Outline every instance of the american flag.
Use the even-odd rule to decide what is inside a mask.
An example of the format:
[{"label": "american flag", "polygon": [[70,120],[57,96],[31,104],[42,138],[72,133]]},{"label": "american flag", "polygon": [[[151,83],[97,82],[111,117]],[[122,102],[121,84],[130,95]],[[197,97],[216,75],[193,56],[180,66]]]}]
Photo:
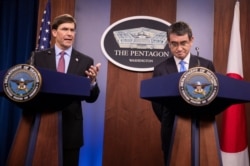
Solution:
[{"label": "american flag", "polygon": [[38,41],[37,50],[42,50],[48,48],[50,48],[51,34],[51,26],[50,22],[51,14],[51,5],[50,0],[48,0],[47,5],[46,3],[46,8],[45,8],[41,22],[41,26],[40,29]]}]

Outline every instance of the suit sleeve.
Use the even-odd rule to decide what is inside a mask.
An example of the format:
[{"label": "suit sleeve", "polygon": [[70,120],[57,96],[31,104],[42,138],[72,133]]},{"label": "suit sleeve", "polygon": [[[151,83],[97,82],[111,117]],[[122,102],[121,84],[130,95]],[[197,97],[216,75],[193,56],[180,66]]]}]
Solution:
[{"label": "suit sleeve", "polygon": [[[96,101],[99,95],[100,91],[97,81],[96,83],[92,88],[91,86],[90,96],[87,96],[84,100],[89,103],[92,103]],[[87,68],[84,70],[88,70],[90,67],[90,66],[94,64],[94,62],[92,58],[89,58]],[[86,78],[86,75],[85,76]]]},{"label": "suit sleeve", "polygon": [[93,86],[95,87],[92,87],[90,94],[90,96],[86,97],[85,100],[86,102],[91,103],[95,102],[97,99],[99,95],[100,91],[98,84],[97,83]]},{"label": "suit sleeve", "polygon": [[215,68],[212,62],[209,62],[208,70],[209,68],[211,71],[215,72]]}]

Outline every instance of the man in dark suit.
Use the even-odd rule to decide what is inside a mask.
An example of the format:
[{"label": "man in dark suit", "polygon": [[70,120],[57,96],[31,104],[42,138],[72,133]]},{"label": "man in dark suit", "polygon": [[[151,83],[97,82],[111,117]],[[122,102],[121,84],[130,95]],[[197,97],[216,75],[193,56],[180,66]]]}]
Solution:
[{"label": "man in dark suit", "polygon": [[[90,57],[79,52],[72,47],[75,38],[76,22],[72,16],[67,14],[63,14],[55,18],[52,24],[52,34],[55,39],[55,47],[42,51],[37,51],[31,59],[34,66],[53,70],[58,71],[59,63],[62,52],[64,57],[64,67],[61,72],[81,76],[88,77],[91,81],[91,89],[90,96],[84,98],[85,101],[91,103],[96,101],[98,97],[99,93],[99,88],[96,81],[96,77],[99,70],[100,64],[93,65],[93,59]],[[62,136],[63,146],[63,166],[78,166],[80,148],[83,144],[83,118],[81,104],[81,100],[78,99],[74,100],[66,101],[64,100],[60,101],[59,98],[49,99],[47,97],[46,101],[51,104],[51,107],[55,110],[62,112]],[[70,81],[69,79],[64,81]]]},{"label": "man in dark suit", "polygon": [[[191,54],[190,50],[192,46],[194,38],[193,39],[192,31],[188,24],[184,22],[175,22],[168,28],[167,32],[168,44],[171,52],[173,56],[170,57],[158,65],[154,68],[153,77],[156,77],[173,73],[180,72],[180,61],[184,61],[184,64],[186,69],[198,66],[199,65],[206,68],[210,69],[212,71],[216,71],[212,62],[208,60]],[[161,123],[161,129],[162,149],[164,153],[164,157],[165,165],[167,165],[170,154],[170,149],[172,134],[173,125],[175,117],[174,112],[170,110],[164,105],[158,103],[152,102],[152,106],[155,113],[157,117]]]}]

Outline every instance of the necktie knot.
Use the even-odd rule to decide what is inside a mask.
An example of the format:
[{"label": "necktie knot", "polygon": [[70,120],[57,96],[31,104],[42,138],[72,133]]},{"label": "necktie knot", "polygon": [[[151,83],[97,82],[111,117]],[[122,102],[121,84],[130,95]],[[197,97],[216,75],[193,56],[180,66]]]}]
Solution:
[{"label": "necktie knot", "polygon": [[65,61],[64,57],[65,53],[63,50],[61,53],[60,51],[60,56],[58,64],[57,71],[60,72],[65,73]]},{"label": "necktie knot", "polygon": [[62,56],[64,56],[65,52],[63,51],[61,51],[60,54]]},{"label": "necktie knot", "polygon": [[185,63],[186,62],[182,60],[179,62],[180,66],[180,72],[182,72],[186,71]]}]

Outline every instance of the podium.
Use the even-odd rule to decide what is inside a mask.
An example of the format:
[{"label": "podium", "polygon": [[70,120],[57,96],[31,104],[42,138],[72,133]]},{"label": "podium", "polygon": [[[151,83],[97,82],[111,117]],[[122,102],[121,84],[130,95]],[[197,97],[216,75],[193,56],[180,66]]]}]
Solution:
[{"label": "podium", "polygon": [[232,104],[245,103],[250,101],[250,83],[238,80],[216,73],[215,74],[218,80],[219,88],[218,93],[214,100],[207,105],[201,106],[195,106],[188,103],[183,99],[179,91],[179,81],[183,73],[174,73],[141,81],[140,98],[163,104],[169,109],[174,112],[176,116],[173,129],[173,132],[169,158],[167,163],[171,166],[222,166],[222,162],[215,118],[215,116]]},{"label": "podium", "polygon": [[[11,100],[13,103],[22,108],[38,108],[31,114],[27,113],[23,114],[18,126],[14,140],[8,157],[7,164],[8,166],[25,165],[62,165],[62,138],[61,109],[75,99],[84,100],[84,98],[90,95],[90,80],[84,77],[61,73],[46,69],[36,68],[40,73],[42,80],[41,89],[34,98],[26,102],[16,102]],[[7,71],[0,71],[0,82],[3,82]],[[3,86],[0,86],[0,95],[7,97],[4,92]]]}]

